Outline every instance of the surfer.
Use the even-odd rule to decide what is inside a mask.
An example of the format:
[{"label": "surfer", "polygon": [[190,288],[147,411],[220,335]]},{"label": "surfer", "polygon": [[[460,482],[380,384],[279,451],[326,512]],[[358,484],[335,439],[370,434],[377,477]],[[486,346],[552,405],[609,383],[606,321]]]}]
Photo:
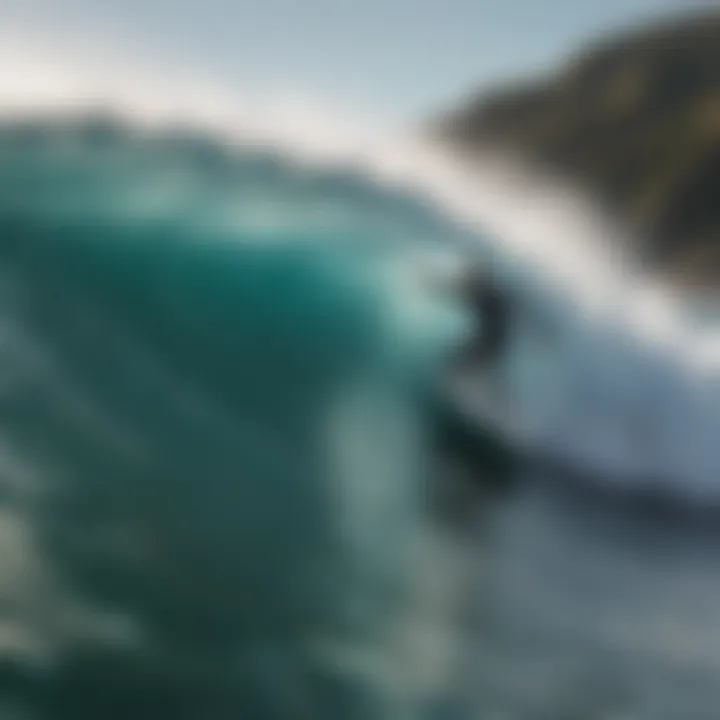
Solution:
[{"label": "surfer", "polygon": [[[459,283],[455,283],[455,293],[470,309],[474,326],[470,337],[453,360],[438,400],[438,435],[441,454],[473,469],[468,476],[475,488],[480,480],[486,489],[499,484],[505,486],[516,465],[516,456],[512,446],[505,438],[511,410],[510,378],[507,371],[511,326],[516,311],[505,292],[488,269],[481,268],[465,271]],[[456,507],[452,496],[447,502],[452,512]],[[440,491],[444,492],[448,489],[444,485]]]},{"label": "surfer", "polygon": [[475,330],[469,345],[464,348],[461,354],[460,363],[463,368],[497,367],[505,354],[508,343],[511,318],[509,303],[505,293],[496,283],[489,269],[478,269],[469,272],[463,279],[461,289],[461,296],[469,305],[475,321]]}]

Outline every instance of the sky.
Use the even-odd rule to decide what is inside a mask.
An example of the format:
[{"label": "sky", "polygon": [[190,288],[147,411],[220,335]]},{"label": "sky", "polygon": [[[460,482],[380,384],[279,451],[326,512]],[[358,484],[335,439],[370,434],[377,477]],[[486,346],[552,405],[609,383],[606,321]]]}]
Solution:
[{"label": "sky", "polygon": [[233,83],[243,92],[290,90],[320,98],[344,110],[383,123],[401,123],[421,118],[454,104],[469,91],[498,84],[509,78],[543,72],[598,35],[695,6],[718,6],[718,1],[694,3],[690,0],[1,0],[0,21],[11,20],[17,27],[69,38],[72,43],[107,37],[130,53],[195,68]]}]

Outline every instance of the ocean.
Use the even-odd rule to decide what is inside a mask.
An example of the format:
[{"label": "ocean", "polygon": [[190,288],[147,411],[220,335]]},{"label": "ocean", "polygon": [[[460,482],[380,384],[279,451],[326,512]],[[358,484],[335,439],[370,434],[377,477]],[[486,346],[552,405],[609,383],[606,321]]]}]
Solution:
[{"label": "ocean", "polygon": [[[0,692],[3,718],[319,719],[696,719],[717,717],[720,672],[716,506],[718,494],[715,429],[720,410],[711,321],[690,328],[686,306],[623,265],[607,236],[614,230],[560,193],[518,191],[517,176],[489,162],[482,178],[451,156],[446,162],[411,145],[406,154],[327,159],[187,125],[149,124],[114,113],[43,113],[9,115],[0,126],[0,431],[4,548],[0,578]],[[489,478],[482,464],[437,454],[432,397],[474,322],[450,287],[459,266],[491,260],[518,311],[504,374],[513,421],[507,438],[522,462],[514,478]],[[433,493],[460,478],[462,524],[437,518]],[[508,489],[490,493],[487,480]]]}]

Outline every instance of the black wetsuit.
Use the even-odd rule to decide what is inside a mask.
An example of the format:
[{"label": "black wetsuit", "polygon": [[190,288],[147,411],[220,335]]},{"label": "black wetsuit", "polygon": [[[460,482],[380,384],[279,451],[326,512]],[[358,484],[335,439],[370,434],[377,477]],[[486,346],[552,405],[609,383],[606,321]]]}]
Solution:
[{"label": "black wetsuit", "polygon": [[504,293],[488,278],[481,276],[472,276],[467,283],[465,289],[465,297],[477,321],[477,329],[472,341],[463,353],[463,360],[468,363],[477,364],[495,364],[503,353],[508,341],[510,319],[509,307]]}]

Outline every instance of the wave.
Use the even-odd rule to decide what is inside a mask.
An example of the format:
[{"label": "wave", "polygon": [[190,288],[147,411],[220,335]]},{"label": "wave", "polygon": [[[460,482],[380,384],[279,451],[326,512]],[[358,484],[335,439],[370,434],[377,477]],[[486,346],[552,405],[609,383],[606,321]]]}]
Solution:
[{"label": "wave", "polygon": [[[146,127],[196,127],[239,149],[271,148],[297,163],[334,170],[333,181],[363,176],[392,202],[405,202],[410,217],[422,206],[427,224],[417,235],[452,234],[436,256],[456,265],[468,258],[494,258],[519,305],[533,309],[535,323],[554,326],[553,343],[520,342],[512,365],[524,368],[514,380],[523,435],[577,464],[595,467],[598,475],[638,482],[663,477],[681,492],[713,493],[716,483],[714,443],[700,439],[717,425],[720,410],[717,379],[720,368],[720,335],[713,321],[699,323],[687,308],[689,304],[647,273],[632,255],[633,242],[581,192],[553,178],[537,176],[503,159],[458,157],[450,148],[431,146],[421,137],[372,131],[341,121],[296,100],[273,100],[257,107],[220,83],[140,70],[120,54],[108,65],[88,62],[87,57],[65,53],[62,63],[40,63],[43,53],[25,52],[14,83],[7,81],[0,91],[6,113],[49,110],[71,116],[101,110],[109,97],[114,112]],[[259,207],[253,212],[259,224],[273,215]],[[594,392],[603,402],[590,399]]]},{"label": "wave", "polygon": [[[554,178],[537,176],[501,158],[460,158],[447,147],[430,146],[422,137],[363,130],[294,103],[277,102],[253,113],[229,88],[202,80],[159,77],[116,62],[110,71],[81,59],[39,68],[37,59],[29,59],[20,73],[23,91],[18,94],[17,83],[0,88],[6,112],[47,111],[75,115],[102,110],[104,98],[113,98],[113,112],[145,127],[200,128],[229,145],[251,151],[268,147],[297,163],[332,170],[332,181],[363,176],[392,202],[405,202],[408,217],[423,208],[426,225],[417,235],[453,235],[442,250],[436,242],[436,257],[458,266],[470,258],[494,258],[519,306],[534,309],[524,325],[552,325],[554,341],[539,344],[522,337],[511,365],[523,367],[513,381],[523,437],[563,457],[568,462],[594,468],[597,474],[624,482],[667,481],[681,493],[713,494],[716,483],[714,443],[700,439],[717,425],[720,410],[717,378],[720,367],[720,336],[713,322],[697,322],[685,301],[647,273],[632,255],[633,243],[612,220],[597,210],[587,196]],[[272,217],[272,209],[255,208],[254,215],[259,224]]]},{"label": "wave", "polygon": [[[30,559],[14,578],[12,596],[30,610],[12,613],[10,649],[26,663],[53,666],[49,694],[53,717],[82,714],[93,696],[112,705],[121,693],[150,712],[163,717],[207,717],[206,701],[220,717],[234,706],[250,716],[339,717],[358,701],[357,717],[401,717],[437,690],[446,640],[443,562],[431,563],[431,553],[442,554],[423,503],[429,457],[423,392],[435,381],[445,355],[465,333],[465,317],[451,302],[424,293],[415,269],[440,253],[441,239],[418,213],[361,177],[328,168],[311,170],[266,147],[236,148],[188,130],[149,130],[114,119],[25,116],[0,126],[0,242],[3,399],[0,415],[7,522],[20,529],[22,552]],[[37,609],[36,576],[49,585],[54,601]],[[297,693],[272,690],[275,684],[297,683]],[[435,582],[441,592],[421,588]]]},{"label": "wave", "polygon": [[6,109],[0,132],[0,251],[2,258],[2,474],[7,510],[1,526],[24,557],[8,575],[14,609],[4,626],[3,645],[31,666],[30,685],[51,666],[52,717],[79,717],[92,696],[115,703],[119,681],[128,699],[144,692],[147,711],[163,717],[221,717],[228,707],[254,708],[261,717],[330,717],[413,717],[442,684],[450,639],[447,595],[421,583],[445,584],[447,560],[422,509],[429,458],[423,390],[441,375],[445,358],[464,339],[468,320],[452,298],[428,292],[427,278],[490,257],[519,308],[517,334],[508,366],[521,440],[594,472],[609,484],[668,481],[679,495],[707,500],[717,494],[715,429],[718,425],[716,330],[690,327],[683,302],[644,279],[615,226],[580,195],[493,158],[470,162],[419,138],[318,131],[297,130],[278,112],[276,123],[255,119],[223,89],[173,88],[121,73],[99,94],[83,63],[65,85],[41,80],[0,89]]}]

